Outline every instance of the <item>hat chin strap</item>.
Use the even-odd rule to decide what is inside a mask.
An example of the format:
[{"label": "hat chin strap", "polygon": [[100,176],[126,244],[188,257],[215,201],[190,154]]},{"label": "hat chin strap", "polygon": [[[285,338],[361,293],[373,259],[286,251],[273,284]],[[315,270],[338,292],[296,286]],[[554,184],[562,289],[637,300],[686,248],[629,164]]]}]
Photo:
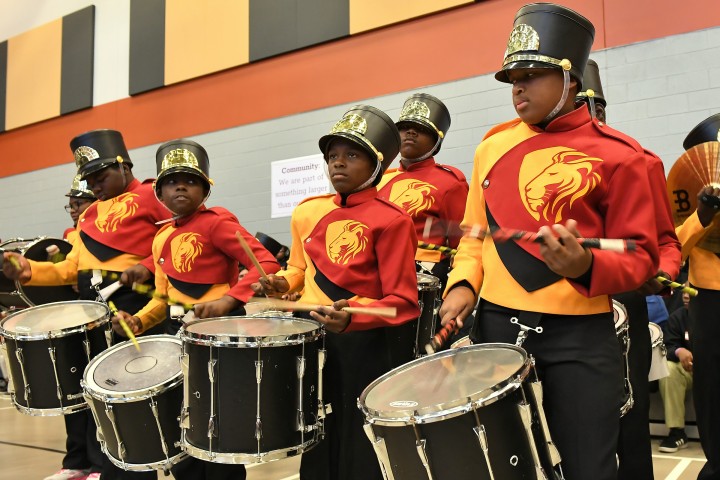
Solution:
[{"label": "hat chin strap", "polygon": [[566,103],[569,94],[570,80],[569,69],[563,69],[563,92],[559,101],[555,107],[540,123],[545,125],[552,121],[555,117],[560,111]]},{"label": "hat chin strap", "polygon": [[404,161],[412,163],[416,163],[430,158],[442,142],[442,138],[438,134],[438,139],[433,147],[425,154],[417,158],[413,159],[409,159],[401,156],[401,162]]},{"label": "hat chin strap", "polygon": [[195,211],[187,215],[183,215],[177,214],[170,209],[165,204],[159,197],[157,193],[157,189],[155,188],[155,184],[153,184],[153,191],[156,198],[161,205],[168,211],[174,215],[170,218],[156,222],[155,221],[155,225],[160,225],[171,222],[190,215],[198,210],[201,206],[205,204],[208,199],[210,195],[211,191],[212,190],[208,189],[208,193],[203,200],[198,206]]},{"label": "hat chin strap", "polygon": [[363,190],[372,184],[377,177],[381,173],[382,161],[377,161],[375,170],[368,180],[356,188],[350,193],[355,193],[359,191]]}]

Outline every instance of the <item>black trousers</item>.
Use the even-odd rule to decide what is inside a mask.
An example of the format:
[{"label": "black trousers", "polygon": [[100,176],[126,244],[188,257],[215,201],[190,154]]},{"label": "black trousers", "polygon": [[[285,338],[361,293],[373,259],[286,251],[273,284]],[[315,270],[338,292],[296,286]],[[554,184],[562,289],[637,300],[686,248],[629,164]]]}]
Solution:
[{"label": "black trousers", "polygon": [[689,309],[691,349],[693,353],[693,394],[700,441],[707,461],[699,475],[697,480],[720,480],[720,349],[717,344],[720,339],[720,291],[703,289],[698,288],[699,294],[691,299]]},{"label": "black trousers", "polygon": [[171,473],[176,480],[245,480],[246,476],[246,470],[244,465],[237,465],[213,463],[194,458],[195,457],[189,457],[178,464],[171,468]]},{"label": "black trousers", "polygon": [[326,333],[327,359],[324,370],[323,385],[326,403],[331,403],[332,411],[325,420],[325,439],[309,451],[303,454],[301,459],[300,480],[383,480],[378,460],[371,444],[363,429],[364,418],[357,406],[357,399],[366,387],[374,380],[390,370],[390,363],[387,353],[386,335],[382,327],[370,330],[340,334]]},{"label": "black trousers", "polygon": [[649,386],[648,377],[652,355],[652,350],[648,326],[647,304],[644,296],[634,292],[628,292],[613,297],[625,306],[628,314],[630,346],[628,356],[630,379],[633,391],[634,406],[625,416],[620,419],[620,434],[617,451],[619,459],[618,480],[650,480],[654,478],[653,472],[651,444],[649,428]]},{"label": "black trousers", "polygon": [[66,440],[66,452],[62,462],[62,468],[66,469],[83,470],[89,469],[94,472],[100,472],[102,467],[103,459],[103,455],[96,437],[96,431],[94,421],[92,414],[88,409],[68,415],[64,416],[67,437]]},{"label": "black trousers", "polygon": [[[543,315],[540,324],[544,330],[542,334],[530,333],[522,347],[535,358],[538,376],[543,383],[544,407],[551,435],[562,457],[561,465],[566,480],[613,480],[617,478],[616,449],[619,432],[619,411],[623,394],[623,370],[620,347],[616,337],[612,313],[578,316]],[[518,312],[480,300],[471,337],[474,343],[515,343],[519,327],[509,322]]]}]

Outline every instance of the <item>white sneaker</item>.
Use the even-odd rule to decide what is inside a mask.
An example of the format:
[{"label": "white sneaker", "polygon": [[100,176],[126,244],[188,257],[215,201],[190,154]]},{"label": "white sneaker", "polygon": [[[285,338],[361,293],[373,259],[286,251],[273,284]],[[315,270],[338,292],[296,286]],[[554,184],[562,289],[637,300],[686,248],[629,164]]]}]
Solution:
[{"label": "white sneaker", "polygon": [[101,478],[101,473],[91,473],[86,477],[82,480],[100,480]]},{"label": "white sneaker", "polygon": [[76,480],[85,479],[88,474],[87,471],[71,469],[62,469],[50,476],[44,478],[44,480]]}]

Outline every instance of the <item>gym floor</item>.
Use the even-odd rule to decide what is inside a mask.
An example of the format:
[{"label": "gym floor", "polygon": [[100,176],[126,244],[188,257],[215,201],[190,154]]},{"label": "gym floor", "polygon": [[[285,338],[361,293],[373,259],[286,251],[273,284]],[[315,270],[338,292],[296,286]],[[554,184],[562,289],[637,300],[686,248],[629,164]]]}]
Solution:
[{"label": "gym floor", "polygon": [[[0,402],[0,480],[15,480],[19,478],[25,478],[41,480],[59,469],[64,451],[65,434],[64,423],[62,417],[33,417],[21,414],[13,406],[8,396],[1,396]],[[673,454],[664,454],[657,451],[659,439],[653,439],[653,461],[656,480],[695,480],[704,462],[703,453],[697,441],[690,441],[688,447]],[[298,480],[299,457],[261,465],[253,465],[248,468],[248,480]],[[171,478],[160,475],[160,479]]]}]

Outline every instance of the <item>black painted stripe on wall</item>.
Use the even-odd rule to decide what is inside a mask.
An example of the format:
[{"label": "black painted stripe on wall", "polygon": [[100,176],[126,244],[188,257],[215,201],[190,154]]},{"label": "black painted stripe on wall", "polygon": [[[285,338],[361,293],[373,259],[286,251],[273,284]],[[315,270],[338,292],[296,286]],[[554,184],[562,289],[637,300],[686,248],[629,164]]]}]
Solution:
[{"label": "black painted stripe on wall", "polygon": [[7,67],[8,45],[8,41],[0,42],[0,133],[5,131],[6,100],[7,80]]},{"label": "black painted stripe on wall", "polygon": [[309,46],[344,37],[349,36],[349,0],[250,0],[249,7],[250,41],[250,62]]},{"label": "black painted stripe on wall", "polygon": [[164,86],[165,44],[165,0],[131,0],[130,21],[129,95],[133,95]]},{"label": "black painted stripe on wall", "polygon": [[82,109],[91,107],[93,103],[94,45],[95,6],[90,6],[63,17],[62,22],[61,82],[61,97],[60,113],[64,114]]}]

